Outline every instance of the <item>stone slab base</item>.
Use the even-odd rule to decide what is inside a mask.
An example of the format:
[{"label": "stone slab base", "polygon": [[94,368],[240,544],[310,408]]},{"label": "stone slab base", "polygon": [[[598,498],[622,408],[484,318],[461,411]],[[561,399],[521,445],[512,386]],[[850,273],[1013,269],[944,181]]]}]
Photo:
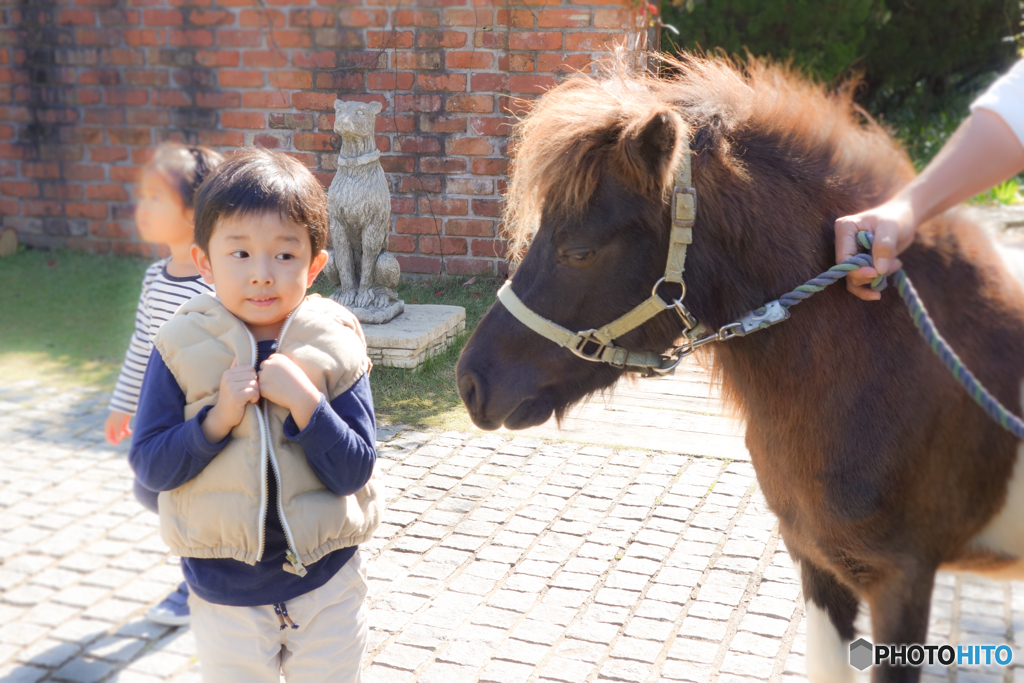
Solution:
[{"label": "stone slab base", "polygon": [[458,334],[465,330],[465,309],[459,306],[407,304],[402,314],[385,324],[364,324],[363,329],[367,342],[369,356],[375,364],[392,367],[415,368],[422,364],[425,360],[442,352]]},{"label": "stone slab base", "polygon": [[370,324],[381,325],[391,321],[404,311],[404,301],[398,300],[389,303],[388,306],[380,308],[364,308],[352,306],[347,307],[357,318],[364,326]]}]

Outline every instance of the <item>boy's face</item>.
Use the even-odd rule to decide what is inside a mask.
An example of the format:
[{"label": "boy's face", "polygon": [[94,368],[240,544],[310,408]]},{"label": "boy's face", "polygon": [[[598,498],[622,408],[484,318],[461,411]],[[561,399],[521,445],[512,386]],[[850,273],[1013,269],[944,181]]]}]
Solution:
[{"label": "boy's face", "polygon": [[307,290],[326,263],[327,251],[313,256],[308,229],[274,213],[251,216],[236,215],[220,219],[213,229],[207,254],[197,246],[192,247],[193,260],[206,282],[214,285],[217,297],[227,309],[246,324],[257,340],[276,339],[283,322],[303,299]]}]

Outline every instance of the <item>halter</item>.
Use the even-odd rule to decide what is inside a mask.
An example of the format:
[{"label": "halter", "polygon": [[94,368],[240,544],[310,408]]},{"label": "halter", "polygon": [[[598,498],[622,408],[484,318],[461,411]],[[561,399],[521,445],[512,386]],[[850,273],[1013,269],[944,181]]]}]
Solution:
[{"label": "halter", "polygon": [[[683,275],[687,247],[692,241],[692,231],[696,214],[696,194],[692,186],[690,153],[687,145],[680,164],[675,173],[672,200],[672,228],[665,274],[655,283],[650,297],[627,313],[601,328],[574,333],[530,310],[511,289],[511,281],[506,281],[498,292],[498,298],[510,313],[530,329],[588,361],[607,363],[619,368],[639,368],[645,377],[668,374],[698,348],[706,344],[744,336],[788,319],[790,308],[862,267],[874,265],[871,253],[858,253],[765,305],[714,331],[697,322],[682,302],[686,290]],[[1024,441],[1024,420],[1009,411],[983,386],[939,333],[903,268],[891,274],[899,294],[910,310],[913,322],[928,345],[978,405],[1002,427]],[[640,326],[653,317],[667,309],[674,309],[681,318],[684,328],[683,343],[662,354],[628,350],[614,345],[613,340]],[[666,304],[656,291],[664,282],[678,283],[683,288],[679,297]],[[868,252],[872,250],[873,235],[862,231],[857,234],[857,243]],[[886,276],[880,275],[870,284],[873,290],[880,291],[886,287]]]},{"label": "halter", "polygon": [[[683,278],[687,247],[692,241],[696,210],[696,192],[692,184],[691,155],[686,143],[684,152],[674,175],[671,212],[672,223],[667,261],[664,273],[654,285],[650,297],[623,315],[602,327],[574,333],[532,311],[513,292],[510,279],[498,290],[497,297],[511,314],[530,329],[587,361],[608,363],[618,368],[639,368],[645,376],[668,374],[686,357],[705,344],[729,339],[789,318],[788,312],[775,301],[713,332],[697,321],[683,303],[686,287]],[[657,315],[669,309],[675,310],[683,324],[683,343],[663,353],[630,350],[614,345],[613,341],[645,323]],[[664,283],[680,284],[681,294],[668,304],[658,293],[658,288]]]}]

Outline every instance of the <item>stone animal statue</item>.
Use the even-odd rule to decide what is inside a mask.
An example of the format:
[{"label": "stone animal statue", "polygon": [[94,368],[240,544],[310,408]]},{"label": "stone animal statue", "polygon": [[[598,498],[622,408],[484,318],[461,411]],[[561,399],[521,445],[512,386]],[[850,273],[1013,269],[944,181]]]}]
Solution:
[{"label": "stone animal statue", "polygon": [[396,292],[400,274],[399,264],[394,256],[385,251],[390,225],[390,195],[385,175],[380,164],[374,136],[375,117],[382,110],[379,103],[335,100],[336,116],[334,130],[342,138],[336,174],[328,190],[328,208],[333,254],[324,273],[338,288],[330,298],[351,309],[363,323],[383,323],[401,313],[404,307]]}]

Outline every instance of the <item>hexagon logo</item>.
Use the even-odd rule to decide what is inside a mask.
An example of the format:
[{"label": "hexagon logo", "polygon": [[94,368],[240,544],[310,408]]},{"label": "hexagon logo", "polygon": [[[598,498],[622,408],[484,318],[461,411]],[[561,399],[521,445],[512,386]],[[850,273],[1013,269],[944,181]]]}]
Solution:
[{"label": "hexagon logo", "polygon": [[850,644],[850,664],[861,672],[872,665],[873,655],[873,645],[862,637]]}]

